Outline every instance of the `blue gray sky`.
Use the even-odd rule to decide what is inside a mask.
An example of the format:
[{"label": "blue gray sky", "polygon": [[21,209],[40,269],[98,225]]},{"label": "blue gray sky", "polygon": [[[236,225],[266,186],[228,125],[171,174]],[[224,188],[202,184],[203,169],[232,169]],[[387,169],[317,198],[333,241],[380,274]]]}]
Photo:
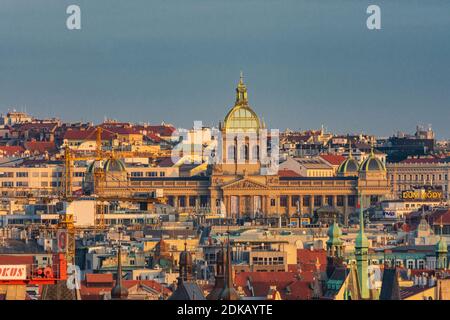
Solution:
[{"label": "blue gray sky", "polygon": [[[340,133],[362,132],[387,136],[399,130],[413,132],[417,124],[431,124],[440,138],[450,138],[450,0],[391,0],[387,1],[343,0],[137,0],[130,1],[108,0],[1,0],[0,5],[0,110],[5,113],[9,107],[15,107],[41,117],[56,116],[68,121],[102,121],[105,116],[125,121],[169,122],[181,127],[191,127],[194,120],[201,120],[206,124],[217,124],[233,104],[235,87],[242,69],[248,88],[251,105],[265,120],[269,127],[299,129],[318,128],[323,124],[330,130]],[[366,9],[369,4],[378,4],[382,11],[382,31],[369,31],[366,27]],[[82,12],[82,31],[66,30],[66,7],[71,4],[80,5]]]}]

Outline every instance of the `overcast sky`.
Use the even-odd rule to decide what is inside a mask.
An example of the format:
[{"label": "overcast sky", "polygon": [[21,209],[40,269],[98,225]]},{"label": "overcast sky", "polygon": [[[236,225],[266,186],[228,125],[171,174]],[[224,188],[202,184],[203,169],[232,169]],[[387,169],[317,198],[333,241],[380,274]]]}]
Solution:
[{"label": "overcast sky", "polygon": [[[57,116],[63,120],[100,122],[105,117],[126,121],[169,122],[181,127],[191,127],[196,119],[209,125],[218,123],[234,103],[234,91],[241,69],[244,73],[251,105],[271,128],[309,129],[323,126],[338,133],[362,132],[387,136],[399,130],[414,132],[416,124],[432,124],[439,138],[450,137],[450,0],[400,0],[378,1],[354,0],[136,0],[130,1],[108,0],[0,0],[0,110],[5,113],[9,107],[24,109],[38,117]],[[366,9],[369,4],[378,4],[382,11],[382,31],[369,31],[366,27]],[[66,30],[66,7],[70,4],[79,4],[82,14],[82,31]]]}]

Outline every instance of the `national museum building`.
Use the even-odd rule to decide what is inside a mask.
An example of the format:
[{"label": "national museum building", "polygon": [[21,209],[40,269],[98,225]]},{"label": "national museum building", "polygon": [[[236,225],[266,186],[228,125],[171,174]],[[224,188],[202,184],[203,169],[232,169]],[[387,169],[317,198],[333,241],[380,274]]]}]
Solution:
[{"label": "national museum building", "polygon": [[[271,167],[278,168],[278,163],[274,166],[273,161],[279,161],[273,156],[278,154],[278,143],[271,143],[270,133],[248,102],[247,89],[241,76],[236,92],[236,102],[219,126],[220,134],[217,156],[219,160],[207,165],[206,174],[186,177],[135,177],[128,175],[123,165],[110,163],[104,168],[106,181],[101,182],[101,192],[109,195],[129,193],[142,193],[151,192],[161,189],[169,204],[183,212],[199,210],[214,214],[221,214],[229,218],[293,216],[312,215],[318,208],[333,209],[340,213],[343,223],[348,223],[348,216],[355,211],[361,193],[365,208],[383,199],[391,193],[384,164],[372,154],[360,164],[351,155],[339,166],[336,177],[305,177],[284,175]],[[89,185],[89,171],[85,178]],[[94,192],[100,194],[99,189],[94,187]]]}]

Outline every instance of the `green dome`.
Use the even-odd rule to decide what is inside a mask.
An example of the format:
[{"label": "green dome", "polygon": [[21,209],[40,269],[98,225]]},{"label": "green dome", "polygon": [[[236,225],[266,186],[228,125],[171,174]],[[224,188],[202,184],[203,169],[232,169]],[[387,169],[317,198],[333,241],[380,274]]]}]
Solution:
[{"label": "green dome", "polygon": [[362,172],[384,171],[386,171],[385,165],[374,155],[373,151],[372,151],[369,157],[364,160],[361,165],[359,169]]},{"label": "green dome", "polygon": [[91,161],[93,162],[88,166],[87,173],[93,173],[95,168],[96,168],[96,164],[98,168],[99,167],[99,163],[96,159],[95,161]]},{"label": "green dome", "polygon": [[105,172],[121,172],[126,171],[126,170],[125,166],[121,160],[115,159],[109,159],[105,161],[104,168]]},{"label": "green dome", "polygon": [[343,243],[341,239],[339,238],[342,236],[342,232],[339,226],[335,221],[329,228],[328,231],[328,236],[329,238],[326,243],[328,244],[326,245],[340,245]]},{"label": "green dome", "polygon": [[345,160],[344,160],[338,168],[337,173],[340,174],[353,174],[357,175],[359,167],[359,165],[358,161],[351,156],[350,156]]},{"label": "green dome", "polygon": [[436,247],[436,252],[441,253],[447,253],[448,251],[447,244],[444,238],[440,237],[440,240],[437,242]]},{"label": "green dome", "polygon": [[[126,171],[126,170],[125,166],[121,160],[115,159],[109,159],[104,162],[103,166],[103,170],[106,172],[121,172]],[[101,166],[101,162],[97,160],[95,160],[88,166],[87,173],[93,173],[95,168],[99,168]]]}]

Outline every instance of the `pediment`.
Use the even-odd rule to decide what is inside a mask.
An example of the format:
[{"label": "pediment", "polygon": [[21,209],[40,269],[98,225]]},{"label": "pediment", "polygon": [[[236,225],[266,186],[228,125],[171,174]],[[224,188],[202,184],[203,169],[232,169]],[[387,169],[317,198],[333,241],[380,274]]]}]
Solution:
[{"label": "pediment", "polygon": [[266,185],[259,182],[256,182],[245,178],[237,181],[235,181],[223,186],[222,189],[267,189]]}]

